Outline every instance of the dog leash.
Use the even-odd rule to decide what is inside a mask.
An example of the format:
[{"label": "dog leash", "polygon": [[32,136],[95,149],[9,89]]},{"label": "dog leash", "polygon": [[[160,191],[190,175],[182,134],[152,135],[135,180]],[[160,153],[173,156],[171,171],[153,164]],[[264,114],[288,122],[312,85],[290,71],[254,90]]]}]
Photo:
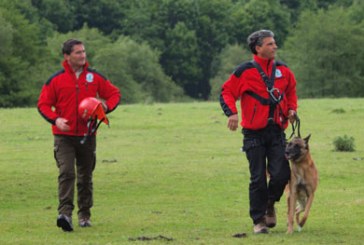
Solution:
[{"label": "dog leash", "polygon": [[296,128],[297,130],[297,135],[300,139],[301,138],[300,129],[300,120],[296,112],[295,117],[295,122],[290,124],[292,125],[292,133],[289,138],[290,140],[295,134]]}]

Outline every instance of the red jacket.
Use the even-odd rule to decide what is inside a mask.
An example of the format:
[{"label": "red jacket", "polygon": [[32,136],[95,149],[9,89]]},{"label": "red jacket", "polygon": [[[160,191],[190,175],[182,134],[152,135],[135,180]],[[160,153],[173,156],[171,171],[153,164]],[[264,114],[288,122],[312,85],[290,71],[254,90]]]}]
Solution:
[{"label": "red jacket", "polygon": [[[121,97],[119,89],[103,76],[94,70],[88,67],[88,63],[84,66],[83,70],[78,79],[66,60],[62,63],[64,68],[50,77],[48,81],[44,84],[39,97],[38,104],[38,110],[45,119],[52,124],[52,130],[54,135],[60,135],[83,136],[87,133],[87,123],[78,116],[78,105],[85,97],[99,97],[106,100],[106,104],[108,109],[107,113],[111,112],[117,107]],[[68,124],[71,129],[67,132],[61,132],[55,125],[55,121],[59,116],[68,120]]]},{"label": "red jacket", "polygon": [[[220,98],[220,102],[224,113],[228,116],[239,113],[236,106],[236,101],[240,99],[241,107],[241,126],[247,129],[256,130],[261,129],[266,127],[268,123],[269,111],[269,105],[264,105],[256,98],[248,94],[252,92],[265,99],[269,99],[269,94],[265,83],[257,70],[254,66],[252,62],[246,62],[239,66],[226,82],[223,84]],[[284,129],[288,126],[287,116],[289,110],[297,111],[296,81],[293,74],[287,66],[280,62],[276,62],[276,73],[274,87],[278,89],[283,98],[275,108],[274,113],[274,122]],[[265,73],[270,77],[272,70],[273,62],[272,60],[264,59],[254,55],[254,59],[262,68]]]}]

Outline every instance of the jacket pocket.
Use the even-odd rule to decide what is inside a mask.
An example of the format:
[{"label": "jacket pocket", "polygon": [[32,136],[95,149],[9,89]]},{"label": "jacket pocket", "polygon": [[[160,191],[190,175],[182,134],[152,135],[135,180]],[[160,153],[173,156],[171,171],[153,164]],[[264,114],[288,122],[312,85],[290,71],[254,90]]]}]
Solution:
[{"label": "jacket pocket", "polygon": [[257,147],[261,146],[261,143],[259,139],[257,138],[244,138],[243,142],[243,146],[242,150],[245,152],[247,152],[252,149]]},{"label": "jacket pocket", "polygon": [[56,160],[56,164],[59,169],[60,166],[60,162],[57,156],[59,151],[59,146],[60,145],[56,144],[55,143],[53,151],[54,153],[54,159]]},{"label": "jacket pocket", "polygon": [[263,105],[258,102],[253,98],[251,99],[243,102],[242,105],[243,123],[243,127],[250,129],[259,129],[264,128],[267,124],[268,117],[269,107],[268,105]]},{"label": "jacket pocket", "polygon": [[261,150],[260,147],[261,146],[262,146],[261,140],[258,138],[244,138],[243,142],[243,146],[242,149],[244,153],[245,151],[246,157],[249,162],[254,161],[253,159],[255,159],[257,155],[259,155]]},{"label": "jacket pocket", "polygon": [[257,106],[255,103],[254,107],[253,112],[250,122],[251,125],[253,123],[256,112]]},{"label": "jacket pocket", "polygon": [[53,147],[54,158],[56,162],[56,165],[59,169],[62,164],[62,158],[60,156],[61,146],[63,137],[61,136],[56,135],[54,139],[54,149]]}]

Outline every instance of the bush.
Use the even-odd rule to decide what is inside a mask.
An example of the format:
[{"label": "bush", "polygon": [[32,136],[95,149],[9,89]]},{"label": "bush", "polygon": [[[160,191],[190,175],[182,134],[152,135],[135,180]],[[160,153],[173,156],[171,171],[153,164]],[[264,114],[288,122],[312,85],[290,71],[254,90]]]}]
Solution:
[{"label": "bush", "polygon": [[346,113],[346,111],[342,108],[338,108],[340,109],[336,109],[332,110],[332,113],[341,114]]},{"label": "bush", "polygon": [[335,151],[343,151],[350,152],[355,151],[354,138],[346,135],[345,134],[342,138],[341,136],[335,138],[333,142],[333,143],[335,147]]}]

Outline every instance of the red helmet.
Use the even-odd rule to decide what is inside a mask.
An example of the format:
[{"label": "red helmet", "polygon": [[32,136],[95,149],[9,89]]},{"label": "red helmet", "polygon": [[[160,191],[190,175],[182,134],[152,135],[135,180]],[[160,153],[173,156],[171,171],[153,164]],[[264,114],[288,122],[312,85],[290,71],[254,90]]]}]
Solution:
[{"label": "red helmet", "polygon": [[88,97],[84,99],[83,99],[79,105],[78,110],[78,112],[81,118],[86,120],[93,119],[97,119],[104,122],[105,124],[109,125],[109,122],[104,111],[102,107],[102,102],[97,99],[93,97]]}]

